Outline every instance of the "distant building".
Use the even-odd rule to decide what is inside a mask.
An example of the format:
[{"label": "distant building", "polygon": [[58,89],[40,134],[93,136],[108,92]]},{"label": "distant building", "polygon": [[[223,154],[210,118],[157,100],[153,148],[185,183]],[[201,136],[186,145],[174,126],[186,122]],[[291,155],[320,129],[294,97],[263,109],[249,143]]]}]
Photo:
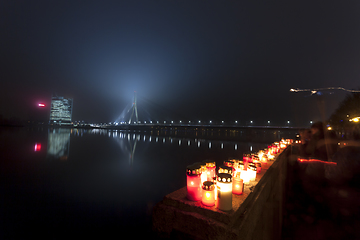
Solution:
[{"label": "distant building", "polygon": [[50,116],[50,124],[55,124],[64,125],[71,124],[72,120],[73,99],[69,98],[59,97],[55,96],[57,97],[52,97],[51,103]]}]

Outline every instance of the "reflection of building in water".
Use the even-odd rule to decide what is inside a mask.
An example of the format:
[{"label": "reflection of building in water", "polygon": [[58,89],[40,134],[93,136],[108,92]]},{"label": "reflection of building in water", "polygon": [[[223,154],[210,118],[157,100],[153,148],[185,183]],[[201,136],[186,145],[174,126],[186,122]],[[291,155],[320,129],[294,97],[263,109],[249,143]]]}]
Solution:
[{"label": "reflection of building in water", "polygon": [[52,159],[68,160],[67,159],[69,155],[70,139],[70,129],[66,129],[61,128],[57,129],[49,130],[48,135],[47,156],[47,158]]},{"label": "reflection of building in water", "polygon": [[61,124],[71,124],[72,119],[72,115],[73,101],[71,98],[57,97],[52,97],[51,103],[50,118],[50,123],[63,125]]}]

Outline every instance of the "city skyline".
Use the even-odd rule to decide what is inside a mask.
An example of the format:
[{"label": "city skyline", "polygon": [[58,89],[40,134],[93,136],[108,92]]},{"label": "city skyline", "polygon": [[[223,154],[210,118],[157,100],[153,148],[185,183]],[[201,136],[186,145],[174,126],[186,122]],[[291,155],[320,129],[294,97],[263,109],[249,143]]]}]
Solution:
[{"label": "city skyline", "polygon": [[[140,2],[94,1],[85,5],[79,1],[17,1],[5,1],[0,4],[0,58],[1,77],[0,90],[0,114],[4,118],[26,120],[45,119],[49,110],[51,95],[55,93],[74,99],[73,120],[93,122],[114,122],[132,101],[134,90],[138,93],[139,119],[149,114],[147,119],[176,120],[229,121],[242,120],[282,122],[287,121],[298,125],[309,120],[320,120],[321,110],[328,118],[347,93],[340,91],[325,92],[322,96],[301,92],[295,93],[289,89],[314,89],[332,87],[342,87],[348,89],[358,89],[358,85],[360,53],[360,24],[358,3],[330,1],[325,3],[316,1],[288,2],[225,2],[211,1],[205,2]],[[39,108],[37,103],[44,103],[47,107]]]}]

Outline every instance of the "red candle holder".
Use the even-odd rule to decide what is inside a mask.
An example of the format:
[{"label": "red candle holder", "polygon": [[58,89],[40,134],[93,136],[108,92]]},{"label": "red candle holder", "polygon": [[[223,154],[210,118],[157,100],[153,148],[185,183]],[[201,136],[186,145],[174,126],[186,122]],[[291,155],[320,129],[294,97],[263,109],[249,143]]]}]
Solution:
[{"label": "red candle holder", "polygon": [[198,165],[191,165],[187,167],[187,173],[186,171],[187,179],[187,198],[192,201],[200,201],[202,192],[201,189],[201,167]]}]

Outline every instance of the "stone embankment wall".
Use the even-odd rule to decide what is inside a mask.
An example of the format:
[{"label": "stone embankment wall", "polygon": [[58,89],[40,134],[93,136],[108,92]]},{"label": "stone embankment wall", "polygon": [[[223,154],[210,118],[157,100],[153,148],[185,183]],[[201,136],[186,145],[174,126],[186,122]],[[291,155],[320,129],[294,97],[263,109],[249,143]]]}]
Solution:
[{"label": "stone embankment wall", "polygon": [[153,212],[153,230],[161,237],[166,237],[201,239],[240,239],[244,240],[275,239],[280,239],[285,195],[287,171],[287,158],[285,153],[278,155],[275,162],[268,168],[264,174],[260,175],[256,182],[246,187],[243,195],[233,195],[233,210],[226,212],[221,211],[214,207],[205,207],[199,202],[191,202],[186,199],[186,187],[178,190],[164,197],[164,200],[155,206]]}]

